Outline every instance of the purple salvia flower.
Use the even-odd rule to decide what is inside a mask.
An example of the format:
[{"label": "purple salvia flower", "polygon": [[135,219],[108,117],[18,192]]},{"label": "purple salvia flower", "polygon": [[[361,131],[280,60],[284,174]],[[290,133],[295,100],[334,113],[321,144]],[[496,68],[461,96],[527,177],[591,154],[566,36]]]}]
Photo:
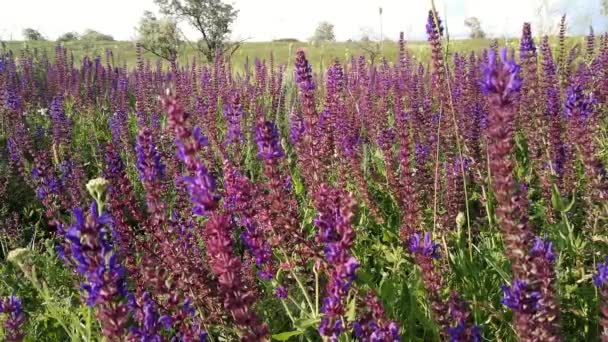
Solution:
[{"label": "purple salvia flower", "polygon": [[258,268],[258,275],[265,280],[271,280],[274,275],[272,268],[269,267],[269,263],[272,258],[272,250],[270,245],[266,242],[262,231],[258,228],[256,223],[250,222],[245,223],[244,230],[242,234],[242,239],[245,246],[251,253]]},{"label": "purple salvia flower", "polygon": [[134,312],[136,320],[140,323],[138,327],[130,327],[128,335],[130,339],[149,342],[161,342],[164,340],[161,334],[163,329],[163,325],[167,325],[169,322],[166,316],[161,317],[158,313],[156,304],[147,291],[139,304],[133,295],[129,295],[129,306],[131,311]]},{"label": "purple salvia flower", "polygon": [[382,303],[374,292],[369,291],[363,299],[364,307],[364,311],[358,315],[362,316],[353,323],[353,334],[356,340],[364,342],[374,341],[381,342],[400,342],[401,339],[399,326],[394,322],[387,319],[385,310]]},{"label": "purple salvia flower", "polygon": [[198,215],[206,215],[206,213],[217,206],[218,196],[216,193],[216,187],[215,180],[206,170],[201,168],[194,173],[194,175],[184,177],[184,181],[186,182],[191,198],[191,200],[194,205],[193,212]]},{"label": "purple salvia flower", "polygon": [[230,103],[224,105],[224,109],[223,113],[225,118],[227,122],[228,130],[225,140],[226,144],[236,143],[240,143],[244,138],[242,132],[241,126],[241,122],[245,117],[245,113],[242,105],[238,93],[233,93]]},{"label": "purple salvia flower", "polygon": [[178,154],[183,161],[190,175],[183,177],[186,183],[190,194],[193,205],[193,212],[198,215],[204,215],[208,212],[215,210],[218,206],[219,196],[217,192],[215,180],[209,173],[202,161],[196,156],[206,141],[201,132],[200,128],[195,128],[193,132],[186,124],[188,116],[183,107],[172,97],[164,97],[163,104],[169,114],[169,125],[174,130],[176,146],[178,147]]},{"label": "purple salvia flower", "polygon": [[[549,127],[548,132],[549,152],[553,169],[559,181],[560,189],[565,189],[570,185],[561,186],[561,179],[563,178],[564,168],[566,161],[566,147],[563,141],[562,133],[563,129],[562,118],[560,114],[561,107],[560,94],[556,67],[552,53],[550,44],[547,35],[542,40],[541,44],[542,64],[543,68],[542,79],[542,83],[545,99],[545,116],[536,121],[542,123],[543,118]],[[548,181],[541,179],[543,186],[547,188],[551,187]],[[532,159],[540,159],[540,155],[533,155]],[[549,192],[545,190],[545,197],[550,198]],[[548,176],[540,174],[541,178],[548,178]],[[537,128],[533,134],[538,135]],[[547,171],[540,169],[541,174]]]},{"label": "purple salvia flower", "polygon": [[395,142],[396,136],[395,131],[391,128],[386,128],[381,131],[378,137],[377,142],[381,150],[386,151],[390,150],[394,144]]},{"label": "purple salvia flower", "polygon": [[157,148],[152,135],[152,131],[147,128],[143,128],[139,134],[135,148],[137,159],[136,167],[139,172],[140,180],[145,181],[151,181],[158,180],[164,177],[165,173],[165,166],[162,161],[160,152]]},{"label": "purple salvia flower", "polygon": [[322,311],[325,315],[319,327],[320,335],[329,337],[332,341],[336,341],[344,328],[344,323],[341,318],[345,310],[345,300],[356,276],[355,272],[358,266],[358,262],[349,252],[354,242],[355,232],[351,225],[353,217],[354,201],[351,196],[342,190],[335,189],[322,184],[315,196],[315,204],[319,212],[314,221],[315,226],[319,229],[317,236],[317,242],[325,244],[325,256],[329,269],[329,278],[326,290],[326,296],[323,301]]},{"label": "purple salvia flower", "polygon": [[49,115],[51,122],[52,133],[53,139],[54,144],[68,146],[70,142],[71,128],[71,123],[65,114],[63,107],[63,98],[60,96],[58,96],[53,98],[50,108]]},{"label": "purple salvia flower", "polygon": [[156,112],[152,112],[150,118],[150,126],[155,132],[159,132],[161,128],[161,118],[160,114]]},{"label": "purple salvia flower", "polygon": [[431,240],[431,235],[429,232],[425,232],[422,240],[419,233],[414,233],[410,239],[410,243],[409,248],[411,253],[420,255],[431,258],[436,259],[440,258],[439,244],[436,243]]},{"label": "purple salvia flower", "polygon": [[351,158],[357,158],[361,147],[363,143],[361,136],[357,133],[352,133],[350,134],[345,134],[341,142],[342,148],[346,157]]},{"label": "purple salvia flower", "polygon": [[597,273],[593,277],[593,282],[596,287],[598,287],[600,294],[600,310],[601,314],[600,323],[603,329],[602,336],[602,341],[608,340],[608,258],[606,258],[605,262],[597,266]]},{"label": "purple salvia flower", "polygon": [[[270,121],[260,121],[257,126],[255,139],[258,146],[258,156],[263,164],[263,171],[266,181],[263,186],[266,193],[262,198],[262,204],[259,215],[259,225],[268,234],[270,246],[275,247],[279,245],[286,250],[297,255],[302,256],[310,250],[299,250],[305,247],[302,243],[310,245],[308,240],[303,237],[298,216],[296,200],[291,190],[291,178],[285,174],[285,155],[280,144],[278,132],[274,123]],[[299,249],[296,253],[295,249]]]},{"label": "purple salvia flower", "polygon": [[478,326],[474,326],[468,329],[465,325],[460,324],[450,328],[449,331],[450,342],[481,342],[482,340],[481,334],[481,330]]},{"label": "purple salvia flower", "polygon": [[443,301],[441,292],[443,285],[443,279],[442,274],[438,272],[434,264],[433,260],[440,257],[438,244],[432,241],[430,233],[426,232],[421,240],[420,234],[416,233],[410,236],[410,250],[418,267],[420,268],[422,280],[424,284],[434,316],[442,330],[442,336],[446,337],[449,326],[449,321],[447,316],[448,312],[448,305]]},{"label": "purple salvia flower", "polygon": [[31,171],[32,178],[39,184],[36,190],[36,194],[38,198],[43,201],[48,197],[54,195],[58,196],[62,189],[60,179],[57,177],[52,169],[44,167],[33,167]]},{"label": "purple salvia flower", "polygon": [[123,335],[127,318],[127,306],[120,301],[127,295],[125,272],[123,267],[118,260],[118,256],[114,251],[114,237],[116,233],[112,228],[112,220],[108,215],[99,213],[97,204],[93,202],[87,215],[80,209],[74,209],[75,222],[67,229],[65,236],[70,252],[71,263],[77,272],[84,276],[84,281],[80,287],[86,292],[86,301],[89,306],[95,306],[98,318],[102,324],[102,334],[109,338],[118,338]]},{"label": "purple salvia flower", "polygon": [[303,50],[299,50],[297,53],[296,62],[296,80],[302,92],[305,93],[314,92],[316,85],[313,77],[312,76],[312,66],[307,61]]},{"label": "purple salvia flower", "polygon": [[15,295],[11,295],[5,299],[0,298],[0,313],[5,316],[3,324],[4,328],[4,337],[6,342],[21,342],[24,338],[25,335],[23,330],[23,326],[25,323],[25,316],[22,308],[21,299]]},{"label": "purple salvia flower", "polygon": [[[432,72],[431,75],[432,88],[435,96],[439,97],[440,101],[447,106],[450,102],[446,85],[445,68],[442,44],[443,26],[438,13],[433,10],[429,10],[426,27],[427,39],[431,47]],[[448,135],[451,136],[452,125],[450,120],[446,120],[445,122]],[[447,139],[442,139],[447,143]]]},{"label": "purple salvia flower", "polygon": [[501,50],[500,58],[502,63],[499,65],[496,61],[493,50],[489,50],[489,62],[484,66],[483,75],[483,79],[481,83],[481,90],[486,95],[494,94],[497,95],[499,100],[504,103],[510,101],[516,92],[517,93],[521,89],[522,81],[519,75],[520,66],[513,60],[507,58],[507,49],[506,47]]},{"label": "purple salvia flower", "polygon": [[11,89],[13,88],[9,88],[3,96],[5,101],[4,106],[8,109],[15,112],[20,112],[22,104],[22,100],[20,96],[15,93],[16,92]]},{"label": "purple salvia flower", "polygon": [[604,263],[598,264],[597,268],[597,272],[593,277],[593,282],[596,287],[600,288],[604,286],[608,285],[608,259],[607,257]]},{"label": "purple salvia flower", "polygon": [[543,70],[542,78],[546,101],[546,115],[550,116],[559,115],[559,91],[557,81],[557,72],[548,36],[543,36],[540,47],[542,56],[542,72]]},{"label": "purple salvia flower", "polygon": [[129,247],[134,235],[132,229],[127,222],[129,216],[137,222],[143,222],[143,216],[137,202],[135,192],[132,185],[127,176],[124,164],[113,144],[106,145],[105,158],[106,166],[102,174],[109,184],[107,194],[107,207],[114,220],[114,226],[118,233],[117,245],[119,253],[124,259],[125,265],[129,273],[137,273],[137,268],[135,257],[135,251]]},{"label": "purple salvia flower", "polygon": [[315,96],[316,86],[312,72],[312,68],[305,55],[303,50],[296,51],[295,70],[295,78],[298,85],[302,111],[302,116],[304,127],[304,135],[301,142],[296,145],[298,156],[298,161],[303,168],[311,171],[303,174],[305,183],[310,189],[313,194],[322,179],[322,172],[324,169],[321,152],[323,152],[322,139],[318,136],[320,132],[317,127],[319,116],[316,107],[316,103]]},{"label": "purple salvia flower", "polygon": [[417,166],[421,168],[425,165],[429,157],[431,152],[430,148],[427,144],[417,143],[416,142],[415,149],[415,158]]},{"label": "purple salvia flower", "polygon": [[235,322],[244,332],[242,339],[255,341],[267,339],[268,327],[260,321],[251,308],[256,299],[252,290],[247,288],[241,275],[242,265],[240,258],[235,255],[232,238],[233,222],[228,215],[217,211],[220,197],[216,191],[215,180],[208,172],[203,164],[196,155],[200,148],[200,142],[187,126],[188,115],[180,103],[173,97],[163,97],[163,104],[169,114],[169,124],[174,131],[176,143],[183,146],[183,161],[191,175],[187,179],[194,214],[201,216],[206,215],[210,216],[204,227],[204,235],[207,255],[211,269],[217,277],[220,290],[224,297],[224,308],[231,313]]},{"label": "purple salvia flower", "polygon": [[266,121],[257,125],[255,135],[255,139],[258,146],[258,150],[257,157],[261,159],[270,160],[279,159],[283,157],[284,153],[280,143],[280,139],[277,127],[272,121]]},{"label": "purple salvia flower", "polygon": [[534,280],[535,289],[540,293],[540,297],[538,311],[534,318],[535,319],[533,334],[543,341],[555,341],[559,339],[560,330],[559,323],[559,313],[558,302],[555,287],[556,280],[555,269],[555,261],[556,257],[553,248],[553,244],[548,240],[536,237],[533,245],[529,253],[529,278]]},{"label": "purple salvia flower", "polygon": [[260,321],[251,307],[256,300],[253,291],[244,284],[241,274],[242,263],[240,257],[235,255],[232,238],[232,224],[227,214],[214,213],[205,224],[205,239],[207,255],[211,269],[217,276],[220,289],[224,295],[224,308],[231,313],[235,322],[244,332],[242,341],[262,341],[266,339],[268,334],[268,327]]},{"label": "purple salvia flower", "polygon": [[14,138],[9,138],[6,143],[10,161],[13,165],[17,166],[21,163],[23,156],[23,151],[18,147],[17,143]]},{"label": "purple salvia flower", "polygon": [[120,111],[116,111],[109,119],[109,125],[110,131],[112,135],[112,140],[116,147],[121,147],[128,142],[128,120],[126,112]]},{"label": "purple salvia flower", "polygon": [[297,144],[303,136],[305,132],[304,122],[299,112],[292,111],[290,118],[290,137],[292,143]]},{"label": "purple salvia flower", "polygon": [[510,260],[513,274],[515,278],[511,287],[504,286],[503,304],[513,309],[515,313],[515,329],[519,339],[525,340],[533,337],[537,323],[533,319],[538,310],[541,294],[536,288],[535,279],[530,279],[531,274],[527,269],[527,255],[532,238],[531,227],[528,221],[528,207],[527,198],[517,186],[514,176],[515,164],[513,158],[515,142],[515,107],[513,103],[521,88],[522,83],[519,77],[519,67],[513,60],[506,57],[506,49],[502,49],[501,61],[496,61],[492,51],[483,71],[484,75],[481,84],[482,93],[488,96],[489,110],[488,126],[487,130],[488,140],[489,170],[491,174],[491,180],[497,204],[496,213],[505,243],[506,253]]},{"label": "purple salvia flower", "polygon": [[531,55],[535,55],[536,51],[536,46],[532,35],[531,28],[531,23],[524,23],[522,34],[520,41],[520,57],[522,60],[529,57]]},{"label": "purple salvia flower", "polygon": [[514,129],[515,109],[512,102],[522,86],[519,76],[519,66],[512,60],[506,59],[506,49],[502,49],[501,61],[497,62],[492,56],[484,67],[481,89],[488,97],[490,107],[487,132],[488,138],[489,167],[492,177],[492,182],[497,202],[497,214],[506,244],[506,250],[516,277],[523,277],[523,260],[528,250],[528,244],[532,237],[527,220],[527,208],[523,208],[525,200],[516,187],[516,183],[513,175],[514,163],[512,156],[514,148]]},{"label": "purple salvia flower", "polygon": [[63,188],[54,170],[48,150],[42,150],[36,156],[34,165],[31,171],[31,177],[34,184],[37,197],[42,203],[45,209],[45,214],[47,218],[53,221],[52,224],[56,226],[56,221],[59,216],[59,195],[62,191]]},{"label": "purple salvia flower", "polygon": [[467,177],[470,160],[467,156],[461,157],[455,156],[450,158],[446,161],[445,170],[445,177],[443,205],[445,209],[445,213],[442,214],[440,218],[441,228],[445,230],[450,230],[457,225],[455,225],[456,219],[458,215],[462,211],[464,203],[463,177]]},{"label": "purple salvia flower", "polygon": [[576,119],[584,122],[589,119],[597,102],[597,100],[592,93],[585,93],[582,85],[578,84],[573,84],[567,88],[567,94],[565,106],[565,114],[568,119]]},{"label": "purple salvia flower", "polygon": [[549,241],[543,239],[537,236],[533,245],[530,251],[530,255],[535,256],[541,257],[548,261],[552,263],[554,262],[556,257],[553,248],[553,243]]},{"label": "purple salvia flower", "polygon": [[[441,20],[436,13],[429,11],[429,14],[427,20],[426,26],[426,30],[427,34],[429,37],[435,34],[442,36],[443,34],[444,29]],[[438,30],[437,28],[437,24],[435,21],[435,15],[437,15],[437,21],[439,25]]]},{"label": "purple salvia flower", "polygon": [[568,138],[572,145],[571,150],[580,150],[580,157],[584,164],[586,176],[590,179],[591,189],[591,200],[598,202],[608,198],[608,184],[607,180],[608,176],[603,161],[598,157],[599,153],[597,144],[593,138],[599,130],[598,120],[595,107],[597,101],[593,94],[585,94],[582,86],[578,84],[574,84],[569,87],[567,91],[567,98],[565,106],[569,134]]},{"label": "purple salvia flower", "polygon": [[515,312],[527,314],[533,314],[538,310],[541,297],[540,293],[531,289],[531,287],[527,281],[519,279],[515,279],[511,286],[504,285],[501,287],[504,293],[502,298],[501,303]]},{"label": "purple salvia flower", "polygon": [[449,308],[450,320],[452,321],[451,325],[448,329],[448,334],[451,342],[481,342],[481,329],[477,326],[473,324],[471,314],[467,304],[458,294],[453,293],[449,301]]},{"label": "purple salvia flower", "polygon": [[278,286],[275,291],[275,296],[280,299],[284,299],[287,298],[288,294],[287,290],[282,286]]}]

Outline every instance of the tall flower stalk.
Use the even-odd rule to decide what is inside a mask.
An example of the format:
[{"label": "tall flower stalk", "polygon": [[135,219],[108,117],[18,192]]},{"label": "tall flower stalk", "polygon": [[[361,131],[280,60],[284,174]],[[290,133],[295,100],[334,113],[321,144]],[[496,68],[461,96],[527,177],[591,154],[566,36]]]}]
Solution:
[{"label": "tall flower stalk", "polygon": [[500,225],[513,272],[516,277],[523,275],[523,265],[531,235],[530,228],[525,220],[528,213],[520,208],[523,199],[513,175],[514,169],[513,153],[514,149],[514,136],[515,132],[513,126],[515,113],[514,98],[521,88],[521,80],[519,76],[519,66],[513,60],[507,59],[507,51],[505,47],[501,54],[501,60],[497,62],[492,52],[489,53],[489,62],[485,65],[483,78],[481,84],[482,90],[488,97],[490,113],[489,113],[487,134],[489,139],[488,145],[489,163],[492,184],[497,203],[496,214]]},{"label": "tall flower stalk", "polygon": [[264,341],[268,339],[268,326],[261,322],[251,307],[256,300],[253,290],[246,287],[243,278],[243,267],[240,259],[235,255],[232,237],[233,222],[228,215],[220,210],[219,201],[220,197],[215,186],[215,180],[209,173],[197,155],[201,145],[201,137],[187,126],[188,114],[177,100],[172,97],[163,97],[163,104],[169,115],[169,120],[171,127],[174,131],[178,153],[189,171],[194,174],[187,178],[188,188],[194,208],[193,213],[199,216],[208,216],[209,218],[204,227],[204,237],[210,268],[215,275],[224,300],[224,308],[231,313],[234,321],[242,331],[241,341]]},{"label": "tall flower stalk", "polygon": [[350,251],[354,242],[355,232],[352,226],[353,212],[355,203],[351,196],[345,192],[322,184],[315,196],[315,204],[319,212],[314,223],[318,229],[316,240],[324,246],[324,257],[327,264],[328,281],[321,311],[325,314],[319,326],[319,333],[333,341],[337,341],[339,337],[346,327],[346,323],[342,318],[345,313],[347,296],[355,278],[355,272],[359,264]]}]

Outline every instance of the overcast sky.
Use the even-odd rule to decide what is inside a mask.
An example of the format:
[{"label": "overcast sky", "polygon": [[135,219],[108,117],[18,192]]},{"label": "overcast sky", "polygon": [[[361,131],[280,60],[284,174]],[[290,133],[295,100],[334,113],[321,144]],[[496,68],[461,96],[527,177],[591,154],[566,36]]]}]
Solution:
[{"label": "overcast sky", "polygon": [[[379,6],[383,8],[383,32],[385,37],[395,39],[402,30],[411,39],[424,38],[426,14],[429,8],[429,0],[231,0],[239,12],[232,34],[234,39],[248,39],[252,41],[264,41],[280,38],[295,38],[304,40],[310,36],[319,21],[329,21],[335,25],[337,40],[358,39],[363,31],[369,31],[378,36],[380,32]],[[0,39],[21,39],[22,28],[33,27],[52,40],[66,31],[81,32],[88,28],[113,35],[116,39],[129,40],[135,36],[135,27],[144,10],[156,11],[153,0],[0,0]],[[466,36],[467,31],[463,24],[464,18],[474,16],[479,18],[485,31],[496,37],[518,35],[523,21],[532,21],[538,32],[542,27],[546,31],[554,29],[558,17],[564,12],[568,13],[571,34],[582,34],[592,23],[598,32],[604,32],[608,23],[599,13],[599,0],[438,0],[437,5],[441,17],[447,19],[450,35],[457,37]],[[195,38],[194,32],[183,23],[182,28],[187,35]]]}]

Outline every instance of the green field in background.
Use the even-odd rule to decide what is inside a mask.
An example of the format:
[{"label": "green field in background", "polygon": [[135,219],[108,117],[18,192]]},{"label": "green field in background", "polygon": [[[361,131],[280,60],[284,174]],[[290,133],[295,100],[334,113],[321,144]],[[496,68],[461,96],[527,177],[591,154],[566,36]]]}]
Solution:
[{"label": "green field in background", "polygon": [[[300,48],[305,49],[308,58],[315,69],[324,68],[330,63],[337,58],[343,61],[354,55],[367,54],[358,42],[341,42],[314,44],[303,42],[296,43],[276,42],[246,42],[232,55],[233,67],[243,66],[248,56],[252,63],[254,58],[267,59],[272,50],[276,64],[293,64],[293,53]],[[112,50],[115,60],[119,64],[127,63],[129,67],[134,66],[136,59],[135,47],[133,42],[118,41],[112,42],[96,42],[92,44],[77,41],[64,44],[74,56],[76,62],[80,62],[83,56],[101,56],[104,61],[106,48]],[[467,53],[471,51],[478,51],[489,46],[491,41],[487,39],[466,39],[449,41],[449,52]],[[53,57],[55,42],[50,41],[40,42],[21,42],[13,41],[5,43],[7,48],[17,53],[25,48],[43,50]],[[427,42],[421,41],[407,42],[407,47],[411,54],[418,60],[427,60],[430,52]],[[385,57],[390,61],[395,61],[398,50],[397,43],[393,41],[385,41],[381,48],[381,55]],[[197,57],[197,62],[203,60],[201,55],[186,43],[180,52],[179,62],[191,61],[193,57]],[[568,45],[579,44],[584,45],[584,37],[568,38]],[[508,40],[506,44],[512,48],[518,49],[518,40]],[[158,57],[146,52],[145,57],[154,60]],[[504,47],[505,39],[499,39],[499,44]]]}]

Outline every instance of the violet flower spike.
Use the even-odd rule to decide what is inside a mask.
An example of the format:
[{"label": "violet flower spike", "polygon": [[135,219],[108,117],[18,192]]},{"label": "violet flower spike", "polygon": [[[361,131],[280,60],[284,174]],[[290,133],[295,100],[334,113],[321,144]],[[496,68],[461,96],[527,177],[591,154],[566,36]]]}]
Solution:
[{"label": "violet flower spike", "polygon": [[280,299],[284,299],[288,297],[288,293],[284,286],[280,286],[276,288],[275,292],[275,296]]},{"label": "violet flower spike", "polygon": [[414,254],[418,254],[436,259],[439,259],[441,255],[440,254],[439,245],[431,240],[431,236],[429,232],[425,232],[422,241],[419,232],[413,235],[410,240],[410,252]]},{"label": "violet flower spike", "polygon": [[130,328],[129,335],[128,333],[129,338],[135,338],[141,341],[160,342],[162,341],[162,336],[161,334],[163,326],[166,328],[170,328],[170,318],[166,316],[161,317],[158,313],[155,303],[148,292],[146,292],[141,299],[142,303],[138,303],[133,295],[129,295],[129,304],[130,310],[134,312],[136,320],[140,323],[138,327],[134,326]]},{"label": "violet flower spike", "polygon": [[512,59],[507,59],[507,49],[506,47],[501,50],[500,58],[502,62],[502,66],[496,65],[496,60],[493,49],[489,51],[489,62],[484,66],[483,75],[483,79],[481,83],[481,91],[486,95],[493,93],[499,95],[501,100],[505,100],[510,99],[521,89],[522,81],[519,75],[520,66]]},{"label": "violet flower spike", "polygon": [[147,128],[145,128],[140,131],[135,148],[137,158],[137,162],[136,166],[140,176],[140,180],[145,181],[155,181],[165,176],[165,166],[162,161],[160,152],[157,148],[152,135],[152,131]]},{"label": "violet flower spike", "polygon": [[70,249],[70,254],[75,266],[76,271],[84,276],[84,281],[80,287],[86,292],[86,303],[90,306],[95,306],[98,318],[102,323],[102,334],[107,337],[122,337],[127,319],[127,313],[126,306],[120,302],[127,294],[126,282],[124,269],[118,260],[118,255],[114,252],[113,239],[116,234],[112,227],[112,219],[106,214],[99,214],[96,202],[93,202],[87,215],[79,208],[74,210],[75,222],[70,226],[65,235]]},{"label": "violet flower spike", "polygon": [[600,287],[608,285],[608,258],[606,258],[605,262],[598,265],[597,268],[597,272],[593,277],[593,282],[595,286],[599,288]]},{"label": "violet flower spike", "polygon": [[257,157],[261,159],[271,160],[272,159],[278,159],[284,156],[284,153],[280,143],[280,139],[278,131],[276,125],[272,122],[266,121],[256,126],[256,133],[255,138],[258,146],[258,150]]},{"label": "violet flower spike", "polygon": [[5,318],[3,323],[4,329],[4,337],[7,342],[18,342],[22,341],[25,335],[23,330],[23,326],[25,323],[25,316],[22,307],[21,298],[11,295],[4,299],[0,299],[0,314],[4,314]]},{"label": "violet flower spike", "polygon": [[342,190],[331,188],[323,183],[315,195],[315,204],[319,212],[314,222],[315,226],[319,229],[316,240],[325,244],[325,256],[328,266],[329,279],[326,289],[326,293],[321,310],[325,314],[319,327],[320,334],[327,337],[331,340],[336,342],[345,327],[341,318],[345,311],[345,299],[356,276],[355,272],[358,267],[358,261],[349,253],[355,239],[355,232],[351,225],[353,216],[354,201],[350,195]]},{"label": "violet flower spike", "polygon": [[585,94],[582,85],[578,84],[575,84],[568,87],[567,92],[567,97],[565,105],[565,113],[566,117],[570,118],[574,118],[579,120],[584,121],[589,117],[593,110],[593,106],[596,104],[597,100],[592,94]]},{"label": "violet flower spike", "polygon": [[554,262],[556,258],[553,248],[553,243],[547,240],[545,240],[537,236],[533,245],[530,252],[534,256],[541,256],[550,262]]},{"label": "violet flower spike", "polygon": [[503,285],[502,288],[504,294],[501,300],[501,303],[514,311],[522,313],[533,313],[538,309],[541,296],[539,292],[531,290],[529,285],[525,280],[517,279],[513,281],[512,286]]}]

